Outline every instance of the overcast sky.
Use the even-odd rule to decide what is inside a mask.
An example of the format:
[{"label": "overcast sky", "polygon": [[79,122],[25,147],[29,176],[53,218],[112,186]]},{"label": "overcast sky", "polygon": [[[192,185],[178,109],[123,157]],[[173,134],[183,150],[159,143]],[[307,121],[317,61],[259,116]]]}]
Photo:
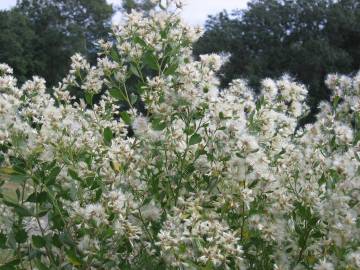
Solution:
[{"label": "overcast sky", "polygon": [[[194,25],[198,24],[202,25],[205,21],[208,15],[215,14],[225,9],[230,11],[234,9],[238,9],[245,8],[248,0],[185,0],[185,6],[183,10],[183,16],[185,20],[189,23]],[[10,8],[16,4],[16,0],[0,0],[0,9],[5,9]],[[107,0],[111,3],[115,3],[116,4],[120,3],[120,0]]]}]

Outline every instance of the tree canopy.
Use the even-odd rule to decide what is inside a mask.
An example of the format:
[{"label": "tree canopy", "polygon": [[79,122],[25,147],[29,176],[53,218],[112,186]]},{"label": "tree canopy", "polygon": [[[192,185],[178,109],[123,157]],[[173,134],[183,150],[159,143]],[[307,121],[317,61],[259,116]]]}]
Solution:
[{"label": "tree canopy", "polygon": [[140,11],[146,12],[150,10],[156,6],[156,4],[150,0],[123,0],[122,3],[121,8],[123,12],[129,13],[134,9]]},{"label": "tree canopy", "polygon": [[69,66],[69,57],[77,52],[81,53],[87,56],[91,59],[95,59],[95,42],[100,38],[105,36],[109,30],[111,18],[114,12],[112,5],[107,4],[106,0],[20,0],[12,10],[0,12],[0,25],[2,30],[0,33],[0,62],[5,62],[13,66],[15,70],[15,74],[23,81],[35,74],[42,76],[47,80],[49,85],[52,85],[59,81],[67,73]]},{"label": "tree canopy", "polygon": [[231,53],[230,60],[221,71],[223,85],[235,78],[247,78],[252,86],[258,86],[261,80],[266,77],[278,77],[287,72],[309,86],[310,90],[309,103],[314,110],[320,100],[328,98],[329,93],[323,82],[326,74],[333,72],[349,73],[359,69],[360,57],[359,47],[360,41],[360,2],[356,0],[251,0],[246,10],[238,10],[230,14],[223,12],[215,16],[210,16],[206,24],[206,32],[196,45],[195,50],[195,55],[222,51]]}]

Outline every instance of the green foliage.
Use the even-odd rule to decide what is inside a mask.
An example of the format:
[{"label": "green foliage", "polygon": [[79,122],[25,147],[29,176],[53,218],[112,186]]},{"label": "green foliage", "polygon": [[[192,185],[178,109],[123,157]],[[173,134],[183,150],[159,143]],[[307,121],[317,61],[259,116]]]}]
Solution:
[{"label": "green foliage", "polygon": [[231,16],[224,11],[216,16],[210,16],[206,24],[206,31],[204,35],[195,46],[195,55],[217,52],[227,52],[231,53],[230,61],[223,68],[221,72],[223,85],[229,83],[232,79],[241,77],[249,79],[250,85],[258,87],[261,79],[268,77],[279,77],[284,73],[288,73],[309,86],[309,103],[313,110],[321,100],[329,98],[329,93],[324,84],[325,75],[332,72],[348,73],[359,70],[360,54],[357,48],[360,41],[360,11],[359,0],[342,0],[338,1],[326,0],[253,0],[248,5],[248,9],[235,11]]},{"label": "green foliage", "polygon": [[50,1],[36,0],[32,1],[26,0],[20,0],[17,4],[11,11],[0,11],[0,62],[4,62],[9,64],[14,67],[14,72],[22,83],[34,75],[38,75],[45,78],[48,82],[48,86],[53,86],[65,76],[69,68],[70,61],[69,57],[78,52],[88,56],[93,62],[96,58],[95,47],[95,42],[99,39],[106,36],[109,31],[110,23],[111,18],[114,12],[113,7],[104,0],[48,0]]},{"label": "green foliage", "polygon": [[155,7],[156,5],[157,4],[153,4],[150,0],[122,0],[122,5],[121,7],[124,12],[129,13],[134,9],[140,11],[148,11]]},{"label": "green foliage", "polygon": [[10,11],[0,11],[0,62],[6,62],[12,66],[20,81],[24,81],[32,75],[30,74],[35,74],[38,61],[35,61],[33,53],[34,52],[33,45],[37,38],[36,36],[35,29],[31,27],[29,18],[17,10],[12,10]]}]

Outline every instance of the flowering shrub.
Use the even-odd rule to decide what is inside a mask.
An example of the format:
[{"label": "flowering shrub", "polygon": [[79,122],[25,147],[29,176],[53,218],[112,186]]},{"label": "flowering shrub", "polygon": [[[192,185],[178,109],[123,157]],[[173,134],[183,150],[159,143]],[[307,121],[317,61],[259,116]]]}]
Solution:
[{"label": "flowering shrub", "polygon": [[[333,94],[331,102],[323,102],[316,122],[298,128],[298,120],[306,114],[306,87],[285,76],[278,81],[263,79],[261,95],[255,95],[243,80],[234,80],[228,89],[219,91],[215,74],[225,59],[217,55],[204,55],[196,62],[191,56],[191,45],[202,32],[182,24],[174,8],[160,6],[147,16],[134,12],[128,16],[123,25],[113,27],[112,42],[101,41],[97,66],[92,66],[80,55],[73,56],[70,74],[54,89],[54,95],[47,94],[44,80],[37,77],[18,88],[10,67],[0,64],[0,209],[0,249],[4,255],[2,269],[339,269],[360,269],[360,178],[359,174],[360,148],[360,74],[352,78],[335,75],[328,76],[327,83]],[[72,93],[84,92],[85,100],[77,98]]]}]

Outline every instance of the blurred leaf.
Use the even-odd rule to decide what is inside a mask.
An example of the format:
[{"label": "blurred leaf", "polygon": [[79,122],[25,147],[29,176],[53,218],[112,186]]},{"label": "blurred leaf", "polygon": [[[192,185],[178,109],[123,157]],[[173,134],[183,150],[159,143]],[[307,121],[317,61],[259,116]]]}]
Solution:
[{"label": "blurred leaf", "polygon": [[122,120],[123,120],[125,124],[130,125],[132,122],[130,115],[126,112],[120,112],[120,116]]},{"label": "blurred leaf", "polygon": [[66,251],[66,254],[71,264],[75,266],[80,266],[82,263],[81,259],[77,256],[76,252],[72,249]]},{"label": "blurred leaf", "polygon": [[130,71],[136,76],[140,78],[141,76],[137,68],[132,64],[130,64]]},{"label": "blurred leaf", "polygon": [[15,238],[16,242],[22,244],[20,243],[25,243],[27,240],[27,236],[28,236],[26,231],[24,229],[20,228],[15,231]]},{"label": "blurred leaf", "polygon": [[5,249],[6,247],[7,238],[5,234],[1,233],[0,234],[0,249]]},{"label": "blurred leaf", "polygon": [[105,144],[109,145],[110,144],[113,137],[113,135],[112,130],[108,127],[106,127],[103,132],[103,135]]},{"label": "blurred leaf", "polygon": [[125,100],[122,93],[120,89],[116,88],[113,88],[109,90],[110,95],[115,98],[121,101],[125,101]]},{"label": "blurred leaf", "polygon": [[190,145],[192,145],[200,143],[202,140],[202,139],[201,135],[200,135],[196,133],[194,134],[190,137],[189,144]]},{"label": "blurred leaf", "polygon": [[20,263],[20,260],[19,259],[15,259],[11,261],[1,266],[0,265],[0,270],[15,270],[17,265],[21,264]]},{"label": "blurred leaf", "polygon": [[32,238],[33,245],[37,248],[41,248],[45,246],[46,244],[46,242],[44,238],[40,236],[36,235],[33,235]]},{"label": "blurred leaf", "polygon": [[157,59],[151,51],[150,51],[146,53],[144,57],[144,63],[150,68],[156,71],[160,70],[159,69],[157,61]]},{"label": "blurred leaf", "polygon": [[61,168],[57,166],[53,168],[47,178],[46,185],[48,186],[54,184],[58,175],[60,174],[61,170]]}]

